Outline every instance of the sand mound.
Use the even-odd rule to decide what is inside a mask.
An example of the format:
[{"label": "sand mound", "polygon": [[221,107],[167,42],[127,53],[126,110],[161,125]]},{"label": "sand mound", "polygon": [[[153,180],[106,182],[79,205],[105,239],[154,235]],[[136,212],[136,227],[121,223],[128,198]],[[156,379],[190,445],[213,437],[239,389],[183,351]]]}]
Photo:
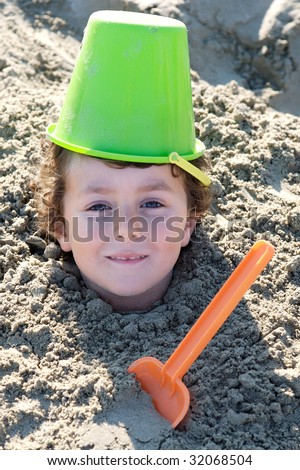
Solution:
[{"label": "sand mound", "polygon": [[[67,22],[67,5],[58,13],[58,1],[5,1],[3,5],[0,39],[4,53],[0,61],[1,77],[1,115],[0,134],[2,147],[0,205],[0,328],[0,398],[0,447],[4,449],[299,449],[300,345],[299,334],[300,274],[300,173],[299,117],[270,110],[264,99],[233,81],[213,86],[193,72],[193,90],[197,131],[206,144],[211,161],[215,195],[211,213],[197,230],[189,247],[183,252],[167,296],[151,311],[144,314],[122,314],[115,312],[92,291],[86,289],[73,263],[62,260],[57,245],[46,242],[34,228],[35,212],[28,183],[39,158],[39,141],[47,124],[57,117],[81,39],[77,29]],[[148,354],[165,361],[254,241],[262,238],[269,240],[276,247],[276,256],[183,380],[192,394],[190,418],[183,432],[173,430],[153,409],[150,401],[126,371],[132,361]],[[177,2],[170,10],[187,15],[192,3]],[[152,2],[139,2],[144,9],[155,8]]]}]

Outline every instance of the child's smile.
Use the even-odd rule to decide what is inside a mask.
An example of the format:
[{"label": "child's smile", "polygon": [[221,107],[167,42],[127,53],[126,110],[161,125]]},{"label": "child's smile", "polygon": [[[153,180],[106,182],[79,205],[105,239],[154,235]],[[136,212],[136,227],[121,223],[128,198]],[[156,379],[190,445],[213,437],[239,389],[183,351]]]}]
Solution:
[{"label": "child's smile", "polygon": [[181,177],[173,177],[170,165],[153,165],[146,168],[131,167],[117,168],[109,166],[101,159],[74,154],[67,173],[64,200],[64,216],[66,224],[66,235],[57,237],[64,251],[72,251],[76,263],[87,286],[98,292],[101,297],[109,302],[118,310],[140,310],[149,307],[154,302],[162,297],[168,286],[172,275],[172,271],[182,247],[187,245],[196,221],[188,218],[187,196]]},{"label": "child's smile", "polygon": [[138,263],[146,259],[148,255],[139,255],[131,253],[127,254],[128,253],[121,253],[121,254],[110,256],[108,256],[108,259],[119,264],[124,265],[130,265]]}]

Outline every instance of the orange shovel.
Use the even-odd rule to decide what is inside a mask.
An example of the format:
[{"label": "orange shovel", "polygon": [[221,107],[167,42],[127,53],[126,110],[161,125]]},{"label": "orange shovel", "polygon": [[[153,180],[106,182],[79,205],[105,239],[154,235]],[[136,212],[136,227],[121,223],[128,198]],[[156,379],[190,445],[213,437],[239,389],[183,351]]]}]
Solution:
[{"label": "orange shovel", "polygon": [[250,287],[274,255],[274,247],[269,243],[262,240],[256,242],[225,283],[165,364],[152,357],[145,357],[137,360],[130,365],[127,372],[135,374],[136,379],[140,382],[142,389],[149,393],[156,409],[162,416],[171,422],[174,428],[183,420],[189,408],[190,398],[189,392],[181,379],[222,325]]}]

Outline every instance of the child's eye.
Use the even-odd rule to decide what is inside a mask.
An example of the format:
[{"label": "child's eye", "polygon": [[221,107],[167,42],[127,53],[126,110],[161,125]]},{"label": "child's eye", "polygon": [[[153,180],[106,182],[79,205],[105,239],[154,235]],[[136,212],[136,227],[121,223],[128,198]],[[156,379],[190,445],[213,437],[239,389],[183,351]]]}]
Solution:
[{"label": "child's eye", "polygon": [[95,211],[100,212],[109,211],[113,209],[109,206],[105,204],[100,203],[92,206],[87,210],[91,211]]},{"label": "child's eye", "polygon": [[162,205],[160,202],[153,200],[152,201],[148,201],[142,204],[142,207],[149,208],[156,208],[163,207],[163,203]]}]

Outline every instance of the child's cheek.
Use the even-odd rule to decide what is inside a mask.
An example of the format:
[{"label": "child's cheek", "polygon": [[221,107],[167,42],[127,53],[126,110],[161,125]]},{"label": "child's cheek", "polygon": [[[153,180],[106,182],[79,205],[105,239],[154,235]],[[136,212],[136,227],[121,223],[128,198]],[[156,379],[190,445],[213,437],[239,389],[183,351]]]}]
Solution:
[{"label": "child's cheek", "polygon": [[105,229],[104,224],[99,217],[92,215],[88,216],[80,214],[72,217],[70,224],[71,230],[71,236],[72,240],[76,243],[90,243],[97,240],[101,239],[105,239]]},{"label": "child's cheek", "polygon": [[180,243],[184,238],[185,230],[184,232],[185,223],[185,219],[181,217],[172,215],[171,217],[163,218],[160,222],[159,219],[155,220],[151,227],[151,241],[156,242],[163,245],[167,244],[171,246],[180,244]]}]

